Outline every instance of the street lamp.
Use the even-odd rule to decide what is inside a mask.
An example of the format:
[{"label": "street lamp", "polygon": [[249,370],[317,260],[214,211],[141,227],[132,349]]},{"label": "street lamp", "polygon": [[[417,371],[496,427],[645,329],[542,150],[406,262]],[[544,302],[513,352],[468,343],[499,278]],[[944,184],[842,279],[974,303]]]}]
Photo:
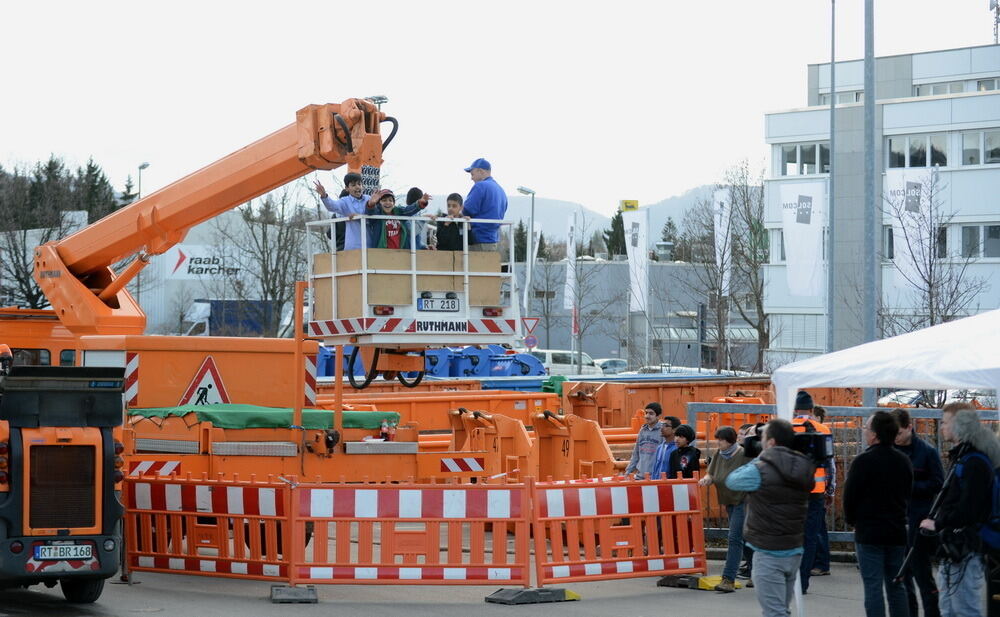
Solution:
[{"label": "street lamp", "polygon": [[531,196],[531,204],[528,234],[528,241],[526,259],[526,281],[523,304],[525,309],[525,315],[529,310],[529,295],[531,287],[532,277],[532,272],[534,264],[534,221],[535,199],[535,191],[523,186],[517,186],[518,193]]},{"label": "street lamp", "polygon": [[388,102],[388,97],[384,95],[372,95],[373,96],[364,97],[371,102],[377,105],[378,109],[380,110],[382,104]]},{"label": "street lamp", "polygon": [[142,162],[138,167],[137,197],[137,199],[141,199],[141,181],[142,171],[147,168],[151,165],[147,162]]}]

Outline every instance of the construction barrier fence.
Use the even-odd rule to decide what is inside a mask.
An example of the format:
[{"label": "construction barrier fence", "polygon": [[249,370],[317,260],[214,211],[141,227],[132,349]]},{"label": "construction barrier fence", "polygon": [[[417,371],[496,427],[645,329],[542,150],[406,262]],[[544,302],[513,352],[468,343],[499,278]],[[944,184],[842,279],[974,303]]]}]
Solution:
[{"label": "construction barrier fence", "polygon": [[381,584],[508,585],[524,587],[541,586],[556,583],[706,572],[702,516],[696,479],[636,481],[624,478],[536,483],[532,477],[519,484],[299,484],[283,478],[264,481],[144,475],[125,480],[125,528],[126,562],[130,570],[257,579],[294,584]]}]

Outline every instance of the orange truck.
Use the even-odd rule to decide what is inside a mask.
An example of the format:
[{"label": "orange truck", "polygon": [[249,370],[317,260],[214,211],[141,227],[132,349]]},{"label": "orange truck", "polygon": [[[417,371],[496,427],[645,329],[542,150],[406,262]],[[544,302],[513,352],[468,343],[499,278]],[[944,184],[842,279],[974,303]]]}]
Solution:
[{"label": "orange truck", "polygon": [[[123,370],[119,368],[13,366],[0,380],[0,586],[60,585],[67,601],[86,604],[98,600],[106,579],[117,571],[121,541],[119,522],[124,510],[119,497],[124,476],[123,446],[121,439]],[[0,352],[0,366],[8,370],[7,354]]]}]

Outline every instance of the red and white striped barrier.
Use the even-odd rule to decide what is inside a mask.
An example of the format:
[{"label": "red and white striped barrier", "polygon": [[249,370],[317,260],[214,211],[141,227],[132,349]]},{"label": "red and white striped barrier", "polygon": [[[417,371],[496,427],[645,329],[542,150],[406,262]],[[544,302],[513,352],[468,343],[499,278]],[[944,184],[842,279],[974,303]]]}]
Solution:
[{"label": "red and white striped barrier", "polygon": [[389,334],[410,333],[414,334],[435,333],[450,333],[484,335],[513,335],[517,333],[516,321],[512,319],[484,319],[454,320],[379,317],[377,318],[358,318],[335,320],[311,321],[308,325],[310,334],[314,336],[332,336],[358,334]]},{"label": "red and white striped barrier", "polygon": [[201,484],[157,482],[144,482],[140,480],[132,483],[128,496],[127,506],[130,510],[142,512],[149,511],[197,513],[201,514],[238,515],[270,517],[281,517],[285,515],[283,488],[257,487],[239,485],[215,484],[211,485]]},{"label": "red and white striped barrier", "polygon": [[305,357],[305,373],[304,378],[305,382],[304,393],[304,405],[312,407],[315,407],[317,403],[317,354],[307,354]]},{"label": "red and white striped barrier", "polygon": [[456,473],[461,472],[484,472],[485,459],[481,458],[476,458],[468,457],[466,458],[442,458],[440,464],[440,471]]},{"label": "red and white striped barrier", "polygon": [[126,407],[132,408],[137,406],[138,402],[138,385],[139,371],[139,354],[135,352],[126,352],[126,362],[124,380],[124,396]]},{"label": "red and white striped barrier", "polygon": [[140,568],[153,571],[169,571],[182,572],[188,574],[226,574],[259,578],[271,577],[285,580],[288,576],[288,566],[284,564],[275,564],[207,559],[171,557],[136,556],[131,564],[133,568]]},{"label": "red and white striped barrier", "polygon": [[476,581],[496,583],[516,582],[524,576],[524,568],[475,567],[414,566],[416,567],[298,567],[298,575],[300,579],[310,581],[349,581],[355,583],[367,581],[449,581],[455,583],[465,581]]},{"label": "red and white striped barrier", "polygon": [[552,518],[647,514],[654,514],[662,512],[690,512],[692,503],[697,503],[697,484],[659,484],[633,485],[623,484],[618,486],[599,486],[595,487],[577,486],[562,488],[538,488],[536,507],[541,518]]},{"label": "red and white striped barrier", "polygon": [[525,493],[522,488],[498,488],[468,490],[464,488],[446,489],[426,489],[382,488],[363,489],[345,488],[328,489],[312,488],[298,488],[298,516],[310,518],[395,519],[505,519],[521,517],[525,510]]},{"label": "red and white striped barrier", "polygon": [[176,460],[174,461],[130,461],[129,466],[129,477],[135,477],[147,475],[167,477],[173,474],[181,474],[181,461]]}]

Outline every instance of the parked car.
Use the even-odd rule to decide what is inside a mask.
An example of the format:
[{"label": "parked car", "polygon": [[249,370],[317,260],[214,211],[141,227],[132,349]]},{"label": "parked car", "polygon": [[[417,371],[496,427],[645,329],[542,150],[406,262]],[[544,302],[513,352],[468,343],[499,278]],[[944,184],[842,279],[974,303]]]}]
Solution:
[{"label": "parked car", "polygon": [[597,366],[602,369],[604,375],[608,375],[617,374],[627,370],[628,366],[628,362],[626,360],[619,358],[601,358],[593,360]]},{"label": "parked car", "polygon": [[581,368],[577,371],[576,353],[568,350],[555,350],[533,349],[530,353],[544,365],[549,375],[602,375],[603,371],[588,354],[580,352]]}]

